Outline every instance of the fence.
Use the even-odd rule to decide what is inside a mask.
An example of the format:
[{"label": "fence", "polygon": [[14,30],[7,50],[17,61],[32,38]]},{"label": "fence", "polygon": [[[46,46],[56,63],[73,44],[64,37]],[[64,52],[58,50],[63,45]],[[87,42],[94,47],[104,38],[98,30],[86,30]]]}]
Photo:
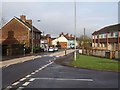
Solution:
[{"label": "fence", "polygon": [[24,45],[16,44],[12,45],[8,46],[10,45],[2,45],[2,55],[5,56],[10,56],[19,55],[23,55],[24,53]]}]

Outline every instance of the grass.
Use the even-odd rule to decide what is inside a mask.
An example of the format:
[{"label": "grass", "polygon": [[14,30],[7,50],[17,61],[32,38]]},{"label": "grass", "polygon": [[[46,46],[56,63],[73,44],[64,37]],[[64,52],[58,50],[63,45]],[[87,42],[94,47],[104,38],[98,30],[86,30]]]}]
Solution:
[{"label": "grass", "polygon": [[100,58],[96,57],[83,55],[79,55],[79,59],[78,57],[76,61],[72,61],[70,64],[70,65],[82,68],[92,69],[96,70],[100,70],[111,71],[119,72],[118,66],[120,65],[120,62],[119,62],[115,60],[108,59],[104,58]]}]

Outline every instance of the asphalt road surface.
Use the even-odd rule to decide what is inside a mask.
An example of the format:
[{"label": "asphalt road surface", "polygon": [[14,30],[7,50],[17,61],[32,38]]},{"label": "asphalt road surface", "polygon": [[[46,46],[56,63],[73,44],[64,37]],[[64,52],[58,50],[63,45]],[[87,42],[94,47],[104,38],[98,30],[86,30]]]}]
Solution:
[{"label": "asphalt road surface", "polygon": [[[45,55],[40,58],[38,58],[34,60],[24,62],[9,66],[2,69],[2,77],[3,79],[2,84],[3,88],[7,89],[11,88],[15,88],[19,90],[21,89],[28,88],[118,88],[118,73],[112,72],[98,71],[92,70],[80,69],[72,67],[63,66],[55,63],[54,60],[56,60],[60,58],[56,57],[52,57]],[[65,57],[69,57],[72,55],[69,55]]]}]

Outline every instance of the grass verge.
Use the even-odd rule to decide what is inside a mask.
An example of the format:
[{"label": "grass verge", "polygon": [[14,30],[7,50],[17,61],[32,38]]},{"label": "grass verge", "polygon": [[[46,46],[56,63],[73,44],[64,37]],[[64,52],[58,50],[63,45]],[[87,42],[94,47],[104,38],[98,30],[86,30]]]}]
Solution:
[{"label": "grass verge", "polygon": [[69,64],[72,66],[80,67],[81,68],[92,69],[97,70],[112,71],[119,72],[119,70],[120,62],[115,60],[108,59],[104,58],[100,58],[96,57],[83,55],[79,55],[79,59],[78,57],[76,61],[73,61]]}]

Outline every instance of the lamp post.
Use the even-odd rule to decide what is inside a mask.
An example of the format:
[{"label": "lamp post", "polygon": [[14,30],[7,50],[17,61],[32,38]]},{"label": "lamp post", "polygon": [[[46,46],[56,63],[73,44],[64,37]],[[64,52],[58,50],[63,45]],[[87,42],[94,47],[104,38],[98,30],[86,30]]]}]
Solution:
[{"label": "lamp post", "polygon": [[[32,40],[31,38],[32,42],[31,54],[35,53],[33,51],[34,45],[33,38],[34,40],[33,34],[33,30],[34,28],[32,23],[32,31],[31,29],[32,33]],[[40,20],[37,20],[37,22],[40,22]]]},{"label": "lamp post", "polygon": [[74,46],[75,50],[74,55],[74,59],[76,62],[76,0],[74,0],[74,23],[75,35],[74,40],[75,38],[74,44],[75,42]]},{"label": "lamp post", "polygon": [[32,43],[31,54],[33,54],[33,46],[34,48],[33,43],[33,23],[32,25],[32,39],[31,37]]}]

